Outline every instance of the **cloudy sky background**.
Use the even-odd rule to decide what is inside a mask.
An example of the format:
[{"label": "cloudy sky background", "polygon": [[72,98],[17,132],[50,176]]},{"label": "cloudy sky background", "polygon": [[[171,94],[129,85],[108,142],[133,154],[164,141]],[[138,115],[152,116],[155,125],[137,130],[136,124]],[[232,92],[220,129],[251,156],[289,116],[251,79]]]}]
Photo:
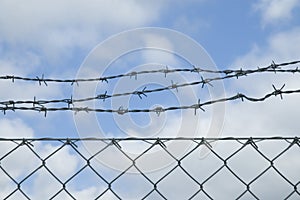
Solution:
[{"label": "cloudy sky background", "polygon": [[[0,4],[0,75],[11,75],[32,77],[44,75],[48,78],[75,78],[84,60],[94,47],[111,36],[130,29],[153,26],[172,29],[187,35],[203,46],[219,69],[235,68],[251,69],[271,64],[272,59],[277,63],[299,59],[300,27],[299,14],[300,0],[258,0],[253,2],[192,0],[184,1],[122,1],[118,0],[112,1],[45,1],[29,0],[25,2],[14,0],[2,0]],[[283,100],[274,97],[262,103],[230,102],[225,104],[224,122],[219,136],[297,136],[300,127],[298,122],[300,109],[297,104],[300,99],[298,94],[283,95]],[[46,119],[42,113],[19,111],[9,112],[0,116],[1,137],[79,137],[74,121],[72,112],[62,112],[48,113]],[[225,95],[230,96],[240,92],[257,98],[273,91],[272,84],[279,88],[286,83],[285,89],[296,89],[300,88],[297,74],[258,74],[224,81]],[[48,83],[48,87],[34,83],[17,81],[13,83],[1,79],[0,83],[1,101],[10,100],[33,100],[34,95],[39,99],[52,99],[69,98],[73,91],[73,86],[65,84]],[[177,112],[161,115],[161,119],[167,119],[163,129],[157,136],[175,136],[179,128],[184,132],[191,132],[196,123],[201,136],[206,136],[200,131],[207,131],[213,113],[208,106],[206,112],[194,117],[194,111],[181,113],[179,118]],[[129,64],[146,64],[150,61],[165,65],[179,67],[184,63],[161,54],[151,52],[137,62],[133,56],[115,63],[115,65],[124,64],[124,69],[114,68],[107,72],[112,74],[126,72],[135,68]],[[67,149],[60,152],[52,167],[57,173],[61,173],[63,177],[69,177],[83,163]],[[29,163],[26,167],[7,161],[5,165],[15,177],[23,177],[32,166],[36,166],[38,161],[28,162],[30,155],[21,151],[16,153],[15,157]],[[33,198],[39,199],[46,193],[39,190],[39,185],[46,184],[48,179],[43,176],[44,171],[40,171],[32,181],[34,187],[29,190]],[[120,128],[113,126],[112,120],[118,120],[106,114],[99,114],[99,119],[107,120],[107,124],[103,126],[104,136],[119,136]],[[88,199],[99,193],[100,188],[88,185],[81,188],[74,187],[70,190],[79,197]],[[151,102],[135,100],[132,107],[150,106],[154,104],[173,105],[172,93],[167,93],[170,100],[166,102],[158,95],[153,97]],[[4,178],[0,178],[1,195],[5,195],[12,187],[5,174],[0,173]],[[36,145],[42,156],[58,148],[58,144]],[[156,114],[149,116],[134,116],[138,124],[143,125],[143,120],[157,119]],[[137,128],[127,126],[123,130],[130,131],[130,135],[138,135]],[[3,156],[13,145],[7,144],[0,147]],[[191,120],[177,127],[181,118],[190,118]],[[186,80],[196,80],[200,76],[186,75]],[[68,163],[68,171],[61,164],[61,159]],[[168,37],[158,42],[169,44]],[[137,148],[128,146],[128,151],[136,151]],[[89,77],[101,76],[94,71]],[[99,92],[103,89],[112,89],[107,86],[99,87]],[[48,183],[50,188],[54,188],[58,185]],[[108,107],[111,101],[100,104]],[[185,91],[179,90],[177,95],[183,95]],[[149,43],[157,38],[148,37]],[[190,99],[192,105],[198,99]],[[126,176],[124,183],[132,179]],[[295,168],[300,165],[299,162],[294,164]],[[148,132],[154,131],[155,125]],[[209,98],[204,94],[203,100]],[[176,180],[182,180],[179,175]],[[122,116],[115,116],[121,120]],[[105,169],[102,165],[98,169]],[[171,179],[170,183],[177,182]],[[223,116],[222,112],[216,114]],[[107,174],[114,173],[106,171]]]}]

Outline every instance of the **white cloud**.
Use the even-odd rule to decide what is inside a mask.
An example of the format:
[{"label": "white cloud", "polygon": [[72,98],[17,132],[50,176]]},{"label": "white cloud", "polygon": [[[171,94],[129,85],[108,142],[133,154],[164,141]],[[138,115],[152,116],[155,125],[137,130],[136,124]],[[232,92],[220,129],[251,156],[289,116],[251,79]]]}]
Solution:
[{"label": "white cloud", "polygon": [[264,25],[269,24],[275,24],[278,22],[283,22],[287,21],[292,18],[292,13],[295,8],[300,5],[300,1],[298,0],[261,0],[255,4],[254,7],[257,11],[261,12],[262,18],[262,22]]},{"label": "white cloud", "polygon": [[[171,53],[175,50],[174,49],[172,42],[167,38],[158,34],[145,34],[144,38],[145,46],[150,48],[152,47],[156,48],[156,49],[146,50],[142,51],[142,56],[144,59],[144,63],[153,63],[155,62],[161,64],[172,65],[176,64],[176,57]],[[157,49],[158,46],[162,49]]]},{"label": "white cloud", "polygon": [[[299,111],[297,104],[300,99],[300,94],[292,94],[290,95],[283,95],[283,100],[280,100],[280,97],[273,97],[262,103],[232,102],[227,104],[227,113],[224,134],[236,135],[251,136],[290,135],[296,135],[299,127],[296,121],[299,116]],[[256,44],[248,53],[236,59],[232,65],[238,68],[242,67],[249,69],[253,69],[259,66],[266,66],[270,65],[272,60],[278,63],[295,60],[299,60],[299,55],[300,47],[297,45],[300,41],[300,28],[294,28],[294,29],[276,34],[271,36],[265,45]],[[228,85],[227,96],[235,95],[239,91],[249,96],[256,97],[261,97],[268,93],[273,92],[272,84],[279,88],[286,83],[284,90],[292,90],[300,88],[298,74],[261,73],[258,75],[251,75],[237,79],[231,80]],[[297,66],[291,66],[292,68]]]},{"label": "white cloud", "polygon": [[[28,127],[21,119],[7,119],[3,118],[5,119],[0,119],[0,126],[1,128],[0,137],[5,138],[9,138],[20,137],[22,138],[27,137],[31,137],[33,136],[33,132],[32,128]],[[23,131],[20,131],[21,130]]]},{"label": "white cloud", "polygon": [[134,27],[143,26],[157,19],[159,15],[159,11],[163,6],[165,2],[142,2],[133,0],[127,1],[113,0],[115,1],[97,1],[93,0],[88,2],[80,0],[72,1],[68,0],[64,1],[47,1],[41,2],[36,0],[32,0],[22,3],[15,1],[1,1],[0,6],[0,42],[3,42],[20,47],[32,48],[44,51],[44,56],[50,56],[50,58],[61,59],[62,53],[66,56],[70,56],[70,52],[73,47],[86,48],[96,44],[100,37],[102,39],[110,33]]},{"label": "white cloud", "polygon": [[0,66],[0,74],[3,75],[14,75],[18,76],[27,75],[35,70],[36,67],[40,65],[40,58],[35,54],[29,51],[21,53],[17,51],[14,53],[11,51],[3,51],[2,53],[1,51]]},{"label": "white cloud", "polygon": [[244,66],[249,66],[254,67],[260,65],[266,65],[271,64],[272,59],[276,62],[282,62],[291,60],[295,59],[299,59],[299,49],[300,49],[299,45],[294,45],[300,43],[300,27],[296,27],[290,30],[281,32],[274,35],[270,36],[265,45],[261,44],[255,44],[251,50],[246,54],[237,58],[234,62],[233,65],[237,67]]}]

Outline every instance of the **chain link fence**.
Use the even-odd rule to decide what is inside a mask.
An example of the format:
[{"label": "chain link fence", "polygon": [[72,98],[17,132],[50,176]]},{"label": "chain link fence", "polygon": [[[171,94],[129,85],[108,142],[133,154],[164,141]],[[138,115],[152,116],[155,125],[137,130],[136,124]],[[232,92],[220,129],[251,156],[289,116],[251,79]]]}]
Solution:
[{"label": "chain link fence", "polygon": [[[273,138],[124,138],[120,139],[80,138],[66,138],[0,139],[0,199],[7,199],[300,199],[300,142],[299,138],[271,137]],[[85,147],[93,145],[93,150]]]}]

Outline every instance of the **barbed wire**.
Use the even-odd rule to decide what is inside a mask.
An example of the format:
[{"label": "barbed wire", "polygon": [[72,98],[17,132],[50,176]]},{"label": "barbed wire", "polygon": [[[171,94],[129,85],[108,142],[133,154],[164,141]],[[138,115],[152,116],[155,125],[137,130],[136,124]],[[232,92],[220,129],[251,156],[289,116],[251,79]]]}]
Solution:
[{"label": "barbed wire", "polygon": [[[5,146],[9,144],[9,148],[0,154],[0,173],[3,179],[1,183],[11,186],[0,192],[0,199],[9,199],[15,197],[14,195],[19,194],[19,198],[31,199],[36,198],[36,189],[43,192],[43,198],[48,199],[63,198],[59,195],[66,194],[65,198],[80,199],[78,191],[74,191],[74,186],[84,183],[85,187],[101,188],[101,190],[89,190],[92,199],[106,199],[108,194],[117,199],[123,199],[129,195],[137,199],[148,199],[155,195],[156,199],[173,199],[174,196],[181,199],[196,199],[203,198],[214,199],[218,198],[227,199],[243,199],[250,196],[255,199],[274,199],[274,197],[282,199],[300,198],[300,178],[297,170],[300,146],[300,138],[296,137],[238,137],[210,138],[200,137],[198,138],[29,138],[25,139],[17,138],[0,138],[0,143]],[[160,155],[167,155],[172,164],[163,170],[149,173],[145,170],[143,161],[155,148]],[[54,156],[62,151],[68,152],[81,164],[76,167],[69,167],[66,177],[62,178],[54,166],[63,158]],[[108,149],[113,149],[114,155],[109,159],[127,163],[119,172],[111,168],[107,169],[99,166],[98,162],[110,153]],[[173,141],[190,142],[190,146],[179,155],[172,151],[170,147]],[[140,141],[144,145],[134,156],[123,147],[129,144],[134,145],[136,141]],[[18,172],[18,177],[10,168],[10,163],[21,163],[13,169],[28,167],[30,161],[35,162],[31,169]],[[130,184],[142,184],[139,188],[126,188],[126,190],[118,190],[117,185],[124,182]],[[32,187],[32,182],[35,178],[47,180],[47,187]],[[97,144],[93,152],[85,153],[81,142]],[[51,144],[53,150],[46,154],[43,150],[43,145],[34,145],[38,144]],[[219,182],[215,180],[220,175],[223,179],[222,185],[230,182],[230,188],[220,187]],[[131,172],[128,170],[135,170],[136,175],[142,178],[138,180],[125,176]],[[172,176],[190,181],[186,182],[167,180]],[[24,156],[22,152],[26,152],[26,163],[20,162],[20,156]],[[85,176],[84,181],[77,178],[88,171],[90,176]],[[201,158],[200,153],[205,148],[208,152],[205,157]],[[109,179],[106,174],[110,172],[109,170],[114,171]],[[270,155],[270,148],[277,149]],[[284,163],[288,159],[293,165]],[[272,173],[272,179],[264,177],[269,177],[268,173]],[[239,162],[236,166],[236,157],[238,157]],[[272,192],[268,189],[272,183]],[[248,165],[255,162],[256,166]],[[212,144],[219,141],[218,145]],[[155,172],[157,176],[151,176]],[[224,147],[230,149],[225,151]],[[160,162],[159,157],[156,162]],[[91,180],[97,180],[90,183]]]},{"label": "barbed wire", "polygon": [[195,116],[198,109],[205,111],[203,107],[212,104],[230,101],[241,99],[242,101],[247,100],[251,102],[260,102],[264,101],[273,96],[280,96],[281,99],[283,99],[283,94],[289,94],[300,93],[300,89],[292,90],[284,90],[285,84],[279,89],[272,85],[272,86],[275,91],[268,93],[262,97],[257,98],[251,97],[241,93],[237,93],[236,95],[230,97],[226,97],[214,100],[211,100],[201,103],[199,98],[197,103],[192,105],[174,106],[169,107],[165,107],[159,106],[152,109],[131,109],[125,108],[121,106],[117,109],[105,109],[85,107],[71,107],[72,99],[68,99],[64,102],[69,105],[66,107],[47,107],[40,104],[36,101],[33,102],[33,107],[19,107],[15,106],[14,101],[9,101],[5,103],[5,106],[0,107],[0,109],[5,115],[7,110],[14,111],[19,110],[43,112],[45,117],[46,117],[48,111],[72,111],[76,113],[81,112],[85,112],[90,113],[88,112],[111,113],[116,113],[122,115],[128,113],[145,113],[154,112],[159,116],[162,112],[178,110],[194,109]]},{"label": "barbed wire", "polygon": [[[237,77],[243,76],[254,73],[261,72],[272,72],[277,73],[275,72],[288,73],[299,73],[300,69],[297,68],[293,69],[280,69],[280,67],[298,64],[300,63],[300,61],[293,61],[276,64],[273,60],[272,63],[265,67],[257,67],[257,69],[248,70],[244,70],[241,68],[237,70],[230,69],[224,70],[213,70],[203,69],[199,67],[191,66],[194,68],[187,68],[169,69],[167,65],[165,69],[152,70],[138,71],[134,71],[127,73],[116,75],[108,76],[93,78],[89,78],[67,79],[57,79],[45,78],[43,73],[41,77],[37,76],[34,78],[10,75],[0,76],[0,80],[10,80],[14,83],[16,79],[17,80],[37,82],[41,85],[43,84],[48,87],[48,82],[65,83],[71,83],[72,86],[75,82],[78,86],[80,82],[108,82],[108,80],[120,78],[124,77],[128,77],[137,79],[137,75],[148,74],[163,73],[166,78],[167,74],[180,72],[203,73],[210,73],[225,74],[226,76],[230,75],[230,77]],[[206,83],[205,81],[200,83]]]},{"label": "barbed wire", "polygon": [[[116,97],[126,96],[133,95],[138,96],[141,100],[143,97],[147,97],[147,94],[152,93],[175,89],[178,93],[178,88],[190,86],[201,85],[202,83],[201,89],[207,84],[213,87],[212,82],[222,80],[238,77],[245,76],[256,73],[265,72],[277,72],[281,73],[283,72],[287,72],[291,73],[300,72],[299,68],[291,69],[285,69],[287,70],[278,69],[277,70],[278,66],[283,66],[300,62],[300,61],[295,61],[288,63],[274,64],[274,66],[270,65],[270,66],[264,68],[260,68],[256,70],[238,70],[234,72],[235,74],[225,76],[221,77],[208,78],[204,79],[201,75],[201,80],[192,82],[182,83],[175,83],[171,80],[171,85],[163,87],[159,87],[154,89],[148,89],[145,87],[141,90],[132,91],[128,92],[120,93],[108,94],[107,91],[101,94],[95,95],[97,96],[78,99],[73,99],[73,97],[69,98],[62,99],[44,100],[36,100],[36,97],[33,98],[33,100],[16,100],[0,101],[0,104],[7,106],[7,105],[28,104],[32,104],[33,106],[37,105],[41,106],[47,104],[60,103],[64,103],[68,104],[68,108],[73,103],[90,101],[95,100],[102,100],[104,101],[111,98]],[[233,73],[232,70],[227,70],[223,71],[210,71],[213,73],[228,73]]]}]

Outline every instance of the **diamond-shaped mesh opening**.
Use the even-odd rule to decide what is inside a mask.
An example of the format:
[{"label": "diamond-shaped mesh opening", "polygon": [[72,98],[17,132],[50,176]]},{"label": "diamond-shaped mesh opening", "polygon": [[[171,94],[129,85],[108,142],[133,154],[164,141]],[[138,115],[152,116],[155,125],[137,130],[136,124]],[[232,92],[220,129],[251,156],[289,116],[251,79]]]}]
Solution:
[{"label": "diamond-shaped mesh opening", "polygon": [[92,168],[108,182],[110,182],[116,177],[120,174],[120,172],[119,170],[115,170],[106,166],[105,166],[97,159],[91,159],[90,162],[91,169]]},{"label": "diamond-shaped mesh opening", "polygon": [[136,171],[136,173],[127,173],[122,175],[115,180],[112,184],[113,191],[118,194],[121,198],[122,199],[141,199],[153,189],[153,184],[152,184],[144,177]]},{"label": "diamond-shaped mesh opening", "polygon": [[22,184],[22,190],[32,199],[48,199],[60,190],[62,187],[61,183],[56,179],[43,167],[42,167],[35,173],[26,179]]},{"label": "diamond-shaped mesh opening", "polygon": [[228,169],[224,167],[216,174],[204,184],[204,190],[214,199],[233,199],[238,197],[246,188],[246,186],[235,177]]},{"label": "diamond-shaped mesh opening", "polygon": [[96,161],[106,166],[106,167],[120,171],[124,171],[125,170],[132,165],[132,161],[127,156],[122,153],[122,150],[121,150],[114,145],[109,145],[105,150],[98,154],[93,158],[94,162]]},{"label": "diamond-shaped mesh opening", "polygon": [[[167,174],[170,170],[171,169],[177,166],[177,161],[176,163],[175,161],[170,164],[166,166],[161,168],[154,171],[148,172],[143,170],[145,169],[141,168],[137,165],[140,170],[154,183],[158,182],[163,176]],[[147,167],[146,169],[148,169]]]},{"label": "diamond-shaped mesh opening", "polygon": [[158,186],[160,192],[168,199],[188,199],[193,194],[200,189],[199,188],[199,187],[195,181],[194,181],[185,173],[179,168],[177,168],[161,180],[157,185],[157,188]]},{"label": "diamond-shaped mesh opening", "polygon": [[36,168],[40,165],[40,161],[32,151],[25,145],[23,145],[18,148],[11,153],[6,157],[1,160],[1,166],[12,178],[18,182],[22,180]]},{"label": "diamond-shaped mesh opening", "polygon": [[165,148],[159,145],[156,145],[152,147],[150,151],[142,155],[136,161],[136,165],[141,171],[146,172],[152,172],[159,171],[163,169],[172,165],[174,165],[175,161],[173,157],[172,156],[168,154],[169,149],[163,149]]},{"label": "diamond-shaped mesh opening", "polygon": [[294,184],[298,183],[300,180],[300,148],[298,145],[294,145],[289,149],[282,155],[276,159],[274,161],[274,166],[288,179]]},{"label": "diamond-shaped mesh opening", "polygon": [[287,182],[273,169],[269,169],[254,182],[252,183],[250,187],[252,192],[260,199],[283,199],[287,197],[293,190],[293,187]]},{"label": "diamond-shaped mesh opening", "polygon": [[[42,157],[45,161],[47,167],[60,181],[64,182],[72,176],[78,169],[84,165],[84,161],[79,155],[74,153],[69,153],[73,151],[74,151],[71,146],[67,145],[61,147],[59,146],[46,145],[44,148],[44,152],[40,153],[45,156]],[[47,156],[52,155],[49,157]]]},{"label": "diamond-shaped mesh opening", "polygon": [[[36,185],[36,180],[38,180],[38,176],[41,171],[43,168],[40,166],[35,169],[33,169],[32,173],[27,176],[22,182],[21,187],[22,185],[22,190],[32,198],[31,196],[37,192],[39,185]],[[56,181],[55,179],[54,181]],[[36,187],[33,187],[34,186]]]},{"label": "diamond-shaped mesh opening", "polygon": [[89,199],[94,199],[99,195],[105,191],[108,186],[108,184],[101,179],[91,168],[87,167],[86,167],[78,174],[74,177],[67,183],[67,187],[69,191],[74,191],[74,197],[77,199],[81,199],[80,196],[84,196],[83,194],[89,195]]},{"label": "diamond-shaped mesh opening", "polygon": [[235,155],[229,159],[228,158],[227,164],[230,169],[234,171],[234,173],[238,175],[244,182],[248,183],[252,180],[270,165],[270,162],[260,155],[252,145],[247,145],[242,149]]},{"label": "diamond-shaped mesh opening", "polygon": [[[200,153],[197,148],[195,151],[194,151],[182,160],[181,162],[182,167],[192,175],[195,179],[201,183],[210,176],[218,169],[222,166],[223,166],[223,161],[212,153],[208,154],[204,157],[202,158],[200,157]],[[203,147],[206,148],[208,147]]]}]

